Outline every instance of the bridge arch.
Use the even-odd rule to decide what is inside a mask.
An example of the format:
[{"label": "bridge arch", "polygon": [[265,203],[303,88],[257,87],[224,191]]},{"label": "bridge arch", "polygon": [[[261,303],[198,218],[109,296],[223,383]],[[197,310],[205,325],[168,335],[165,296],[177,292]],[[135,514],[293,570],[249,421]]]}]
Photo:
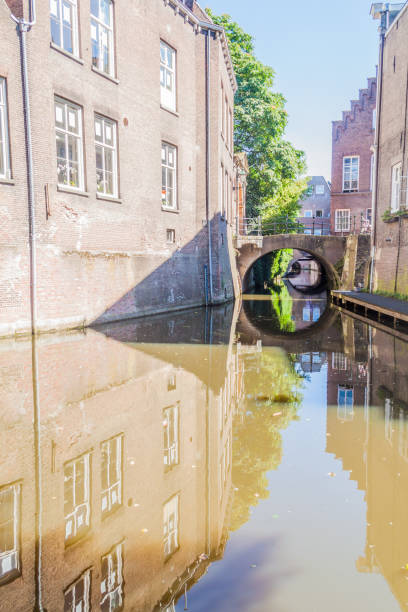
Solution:
[{"label": "bridge arch", "polygon": [[237,263],[241,284],[242,291],[246,291],[249,271],[257,260],[270,253],[282,249],[295,249],[309,253],[319,261],[326,273],[329,283],[333,289],[340,286],[340,278],[336,268],[341,265],[345,255],[346,247],[346,238],[337,236],[317,236],[301,234],[279,234],[281,235],[266,236],[260,237],[243,244],[238,250]]}]

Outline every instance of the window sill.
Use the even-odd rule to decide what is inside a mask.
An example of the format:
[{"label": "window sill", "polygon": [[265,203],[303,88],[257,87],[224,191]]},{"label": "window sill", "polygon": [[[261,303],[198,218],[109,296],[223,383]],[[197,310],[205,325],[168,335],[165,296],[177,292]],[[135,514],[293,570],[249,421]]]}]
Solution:
[{"label": "window sill", "polygon": [[96,73],[110,81],[116,84],[119,84],[119,80],[116,78],[102,71],[95,67],[96,66],[91,65],[91,67],[92,71]]},{"label": "window sill", "polygon": [[179,209],[174,208],[170,208],[162,205],[162,211],[178,214],[179,214]]},{"label": "window sill", "polygon": [[179,117],[180,116],[178,112],[167,107],[161,104],[160,107],[163,110],[175,116],[175,117]]},{"label": "window sill", "polygon": [[96,198],[100,200],[112,202],[121,204],[122,203],[122,199],[109,195],[102,194],[97,192],[96,194]]},{"label": "window sill", "polygon": [[15,185],[15,181],[13,179],[9,178],[0,178],[0,184],[9,185]]},{"label": "window sill", "polygon": [[69,58],[82,65],[84,64],[84,61],[79,57],[74,55],[53,43],[54,42],[50,42],[50,48],[51,48],[63,55]]},{"label": "window sill", "polygon": [[89,197],[89,193],[78,189],[72,188],[67,187],[69,186],[57,185],[57,191],[59,192],[68,193],[73,195],[77,195],[83,197]]}]

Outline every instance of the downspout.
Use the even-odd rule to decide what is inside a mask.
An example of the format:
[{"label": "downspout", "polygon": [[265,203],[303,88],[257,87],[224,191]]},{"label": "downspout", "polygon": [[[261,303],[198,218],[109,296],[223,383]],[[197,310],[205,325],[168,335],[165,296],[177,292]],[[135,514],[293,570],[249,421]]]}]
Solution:
[{"label": "downspout", "polygon": [[11,14],[12,20],[16,22],[20,45],[21,69],[23,100],[26,148],[27,175],[28,197],[29,233],[30,265],[30,295],[31,329],[32,335],[37,334],[37,284],[35,230],[35,210],[33,164],[32,137],[28,73],[26,35],[36,22],[35,0],[30,0],[30,21],[18,18]]},{"label": "downspout", "polygon": [[32,140],[27,54],[26,35],[36,23],[36,9],[35,0],[29,0],[29,21],[17,17],[11,13],[11,18],[17,25],[20,47],[21,73],[22,84],[27,172],[29,233],[30,267],[30,302],[32,346],[33,413],[35,470],[35,595],[34,612],[43,612],[42,595],[42,497],[41,420],[39,394],[38,353],[36,337],[37,329],[37,286],[36,263],[34,179]]},{"label": "downspout", "polygon": [[206,126],[206,216],[208,235],[208,249],[209,271],[209,304],[212,305],[214,301],[213,296],[213,278],[212,245],[211,222],[210,214],[211,210],[210,206],[211,202],[210,190],[211,188],[211,176],[210,167],[211,159],[210,106],[210,88],[211,66],[211,59],[210,55],[211,49],[211,32],[207,28],[206,41]]},{"label": "downspout", "polygon": [[374,152],[375,179],[373,183],[372,204],[372,216],[373,220],[372,239],[371,261],[370,268],[370,284],[369,291],[373,292],[374,271],[376,250],[377,238],[377,216],[378,194],[379,164],[379,151],[380,133],[382,102],[383,80],[383,63],[385,36],[386,29],[382,20],[381,19],[380,34],[379,69],[377,79],[377,101],[376,126]]}]

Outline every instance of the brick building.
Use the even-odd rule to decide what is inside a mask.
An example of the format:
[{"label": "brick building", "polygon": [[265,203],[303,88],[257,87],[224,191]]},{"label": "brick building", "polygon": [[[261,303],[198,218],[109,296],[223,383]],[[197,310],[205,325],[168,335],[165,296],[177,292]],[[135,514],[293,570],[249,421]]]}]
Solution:
[{"label": "brick building", "polygon": [[360,90],[358,99],[351,101],[351,110],[344,111],[342,120],[333,122],[332,127],[331,227],[331,233],[346,235],[354,232],[370,231],[371,222],[373,153],[372,148],[374,144],[376,108],[376,97],[377,85],[376,78],[368,78],[367,88]]},{"label": "brick building", "polygon": [[313,176],[309,179],[308,188],[309,192],[306,198],[300,201],[301,209],[298,213],[299,221],[305,225],[305,233],[313,233],[319,235],[327,235],[330,231],[330,221],[331,189],[329,184],[323,176]]},{"label": "brick building", "polygon": [[[30,299],[37,298],[35,327],[40,331],[74,327],[230,299],[234,294],[234,262],[231,230],[235,217],[233,141],[233,104],[236,82],[223,29],[213,24],[194,0],[142,0],[136,3],[69,1],[37,2],[37,22],[26,35],[34,168],[34,241],[29,240],[27,173],[18,32],[3,1],[0,5],[0,335],[31,332]],[[14,12],[28,16],[27,0],[6,0]],[[36,263],[30,264],[30,243],[36,256]]]},{"label": "brick building", "polygon": [[373,248],[374,264],[371,289],[408,294],[408,275],[406,263],[408,254],[408,222],[406,218],[408,158],[407,149],[407,85],[408,51],[406,47],[406,38],[408,31],[408,10],[404,3],[393,4],[377,3],[372,6],[372,16],[380,21],[379,92],[376,146],[377,163],[374,196],[375,218],[373,232]]}]

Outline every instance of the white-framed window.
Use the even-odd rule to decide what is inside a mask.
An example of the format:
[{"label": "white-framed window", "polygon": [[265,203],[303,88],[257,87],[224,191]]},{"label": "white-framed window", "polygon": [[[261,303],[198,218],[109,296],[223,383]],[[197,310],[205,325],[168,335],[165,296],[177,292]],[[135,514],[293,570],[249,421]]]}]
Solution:
[{"label": "white-framed window", "polygon": [[164,42],[160,41],[160,75],[161,97],[161,105],[169,110],[176,111],[176,51]]},{"label": "white-framed window", "polygon": [[376,109],[374,109],[372,115],[372,129],[375,130],[376,128]]},{"label": "white-framed window", "polygon": [[80,538],[86,533],[90,526],[90,453],[87,453],[82,456],[64,465],[64,506],[65,528],[65,543],[68,544]]},{"label": "white-framed window", "polygon": [[100,608],[102,612],[112,612],[116,610],[121,610],[123,606],[123,546],[121,542],[120,544],[116,545],[105,555],[101,558],[101,583],[100,587],[101,595]]},{"label": "white-framed window", "polygon": [[399,210],[401,202],[400,203],[401,195],[401,174],[402,164],[397,162],[392,168],[392,177],[391,200],[391,211],[395,211]]},{"label": "white-framed window", "polygon": [[90,597],[91,575],[90,569],[88,569],[71,585],[64,591],[64,612],[90,612]]},{"label": "white-framed window", "polygon": [[164,142],[162,142],[162,151],[161,155],[162,165],[162,207],[170,209],[177,210],[177,148],[174,146]]},{"label": "white-framed window", "polygon": [[163,542],[165,559],[169,558],[172,554],[178,550],[179,546],[179,494],[177,494],[166,503],[163,508]]},{"label": "white-framed window", "polygon": [[101,444],[101,483],[102,487],[101,498],[101,507],[102,515],[106,515],[117,508],[122,505],[122,435],[118,436],[106,441]]},{"label": "white-framed window", "polygon": [[375,158],[374,154],[371,155],[370,166],[370,188],[371,192],[373,190],[374,178],[374,166]]},{"label": "white-framed window", "polygon": [[304,217],[308,218],[312,218],[313,214],[312,215],[312,210],[305,210],[304,213]]},{"label": "white-framed window", "polygon": [[332,357],[332,368],[336,370],[346,371],[348,368],[348,363],[346,355],[343,353],[337,352],[333,352]]},{"label": "white-framed window", "polygon": [[221,134],[224,139],[225,137],[225,122],[224,103],[224,86],[222,82],[221,83]]},{"label": "white-framed window", "polygon": [[360,157],[356,156],[343,157],[343,192],[353,192],[358,191],[359,185],[359,158]]},{"label": "white-framed window", "polygon": [[179,463],[179,409],[178,405],[164,408],[163,415],[163,424],[164,446],[164,461],[165,469],[168,470]]},{"label": "white-framed window", "polygon": [[166,240],[167,244],[175,244],[176,240],[175,230],[170,228],[166,230]]},{"label": "white-framed window", "polygon": [[70,187],[74,189],[82,190],[84,186],[83,153],[82,118],[82,110],[79,106],[60,98],[55,97],[55,118],[56,140],[57,164],[57,180],[59,185]]},{"label": "white-framed window", "polygon": [[8,128],[7,96],[6,87],[6,80],[0,76],[0,178],[11,179],[10,156],[10,152]]},{"label": "white-framed window", "polygon": [[78,13],[77,0],[50,0],[50,17],[51,37],[52,43],[69,53],[79,56],[78,33]]},{"label": "white-framed window", "polygon": [[335,232],[350,232],[350,209],[337,209],[335,212]]},{"label": "white-framed window", "polygon": [[232,154],[233,150],[233,118],[231,109],[230,107],[228,113],[229,119],[229,145],[230,151]]},{"label": "white-framed window", "polygon": [[9,580],[20,575],[20,516],[21,494],[21,484],[14,484],[0,488],[0,582]]},{"label": "white-framed window", "polygon": [[96,171],[97,191],[104,195],[110,195],[114,197],[118,197],[118,166],[117,162],[118,158],[117,151],[117,122],[98,115],[95,115],[94,123],[95,137]]},{"label": "white-framed window", "polygon": [[367,210],[366,208],[366,219],[369,224],[371,224],[372,220],[372,208],[368,208]]},{"label": "white-framed window", "polygon": [[348,387],[340,385],[338,387],[338,406],[337,415],[339,420],[344,421],[349,421],[353,419],[354,413],[354,391],[352,387]]},{"label": "white-framed window", "polygon": [[91,35],[92,57],[92,63],[95,68],[113,77],[115,72],[114,59],[114,46],[113,23],[113,4],[112,0],[91,0]]},{"label": "white-framed window", "polygon": [[316,195],[324,195],[325,191],[325,189],[324,185],[316,185]]}]

